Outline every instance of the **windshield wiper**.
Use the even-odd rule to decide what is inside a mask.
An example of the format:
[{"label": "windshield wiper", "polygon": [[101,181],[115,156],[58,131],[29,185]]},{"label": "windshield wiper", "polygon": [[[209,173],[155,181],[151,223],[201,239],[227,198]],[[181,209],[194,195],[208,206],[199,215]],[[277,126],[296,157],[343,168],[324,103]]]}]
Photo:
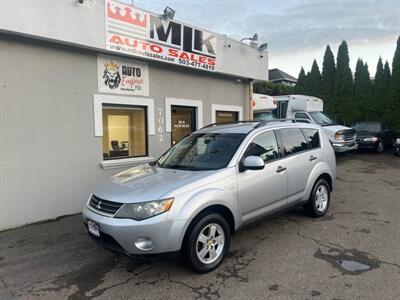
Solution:
[{"label": "windshield wiper", "polygon": [[162,166],[163,168],[174,169],[181,170],[198,171],[211,170],[207,168],[202,168],[193,166],[177,165],[168,165],[166,166]]}]

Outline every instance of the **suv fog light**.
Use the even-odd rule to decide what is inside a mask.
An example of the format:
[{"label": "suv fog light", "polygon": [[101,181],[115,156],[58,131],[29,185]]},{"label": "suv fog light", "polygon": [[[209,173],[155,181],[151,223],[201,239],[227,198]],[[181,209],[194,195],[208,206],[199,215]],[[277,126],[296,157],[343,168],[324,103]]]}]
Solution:
[{"label": "suv fog light", "polygon": [[135,242],[135,246],[139,249],[145,251],[151,250],[153,247],[153,242],[150,238],[144,237],[138,237]]}]

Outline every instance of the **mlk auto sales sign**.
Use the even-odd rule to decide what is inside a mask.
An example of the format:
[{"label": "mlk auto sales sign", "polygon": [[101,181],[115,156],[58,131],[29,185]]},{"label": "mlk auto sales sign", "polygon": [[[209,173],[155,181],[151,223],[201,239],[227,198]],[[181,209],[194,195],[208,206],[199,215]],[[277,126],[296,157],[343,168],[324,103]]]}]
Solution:
[{"label": "mlk auto sales sign", "polygon": [[215,34],[186,25],[167,18],[146,12],[138,9],[130,5],[110,0],[106,0],[106,48],[109,50],[160,61],[170,63],[186,66],[209,71],[215,71],[217,38]]},{"label": "mlk auto sales sign", "polygon": [[108,93],[115,93],[128,95],[149,96],[149,79],[148,64],[141,62],[135,62],[126,60],[122,60],[103,56],[98,56],[97,60],[98,64],[98,86],[99,92]]}]

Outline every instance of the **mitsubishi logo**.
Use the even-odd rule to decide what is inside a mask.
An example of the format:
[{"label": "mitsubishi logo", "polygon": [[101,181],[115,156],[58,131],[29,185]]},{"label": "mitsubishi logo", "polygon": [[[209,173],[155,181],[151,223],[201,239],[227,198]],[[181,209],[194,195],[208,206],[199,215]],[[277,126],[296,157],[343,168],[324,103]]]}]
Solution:
[{"label": "mitsubishi logo", "polygon": [[101,201],[98,201],[100,202],[96,205],[96,209],[101,210]]}]

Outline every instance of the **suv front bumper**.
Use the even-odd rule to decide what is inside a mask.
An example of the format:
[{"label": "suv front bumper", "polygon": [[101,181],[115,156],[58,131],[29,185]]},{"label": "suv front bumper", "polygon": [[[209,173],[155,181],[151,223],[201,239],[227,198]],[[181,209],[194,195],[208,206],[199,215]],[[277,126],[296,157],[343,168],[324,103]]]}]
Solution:
[{"label": "suv front bumper", "polygon": [[333,142],[332,145],[336,153],[341,153],[350,151],[358,149],[358,145],[356,141],[351,141],[349,142]]},{"label": "suv front bumper", "polygon": [[[122,219],[105,216],[95,213],[86,206],[82,214],[86,229],[88,220],[95,222],[99,226],[100,238],[88,233],[92,238],[101,245],[114,251],[124,253],[128,255],[136,255],[157,254],[169,252],[175,252],[180,250],[186,222],[185,220],[168,220],[168,213],[164,213],[154,217],[140,221],[129,219]],[[137,247],[138,239],[145,239],[153,241],[151,249],[143,250]]]},{"label": "suv front bumper", "polygon": [[394,144],[393,149],[394,153],[398,155],[400,155],[400,144]]}]

